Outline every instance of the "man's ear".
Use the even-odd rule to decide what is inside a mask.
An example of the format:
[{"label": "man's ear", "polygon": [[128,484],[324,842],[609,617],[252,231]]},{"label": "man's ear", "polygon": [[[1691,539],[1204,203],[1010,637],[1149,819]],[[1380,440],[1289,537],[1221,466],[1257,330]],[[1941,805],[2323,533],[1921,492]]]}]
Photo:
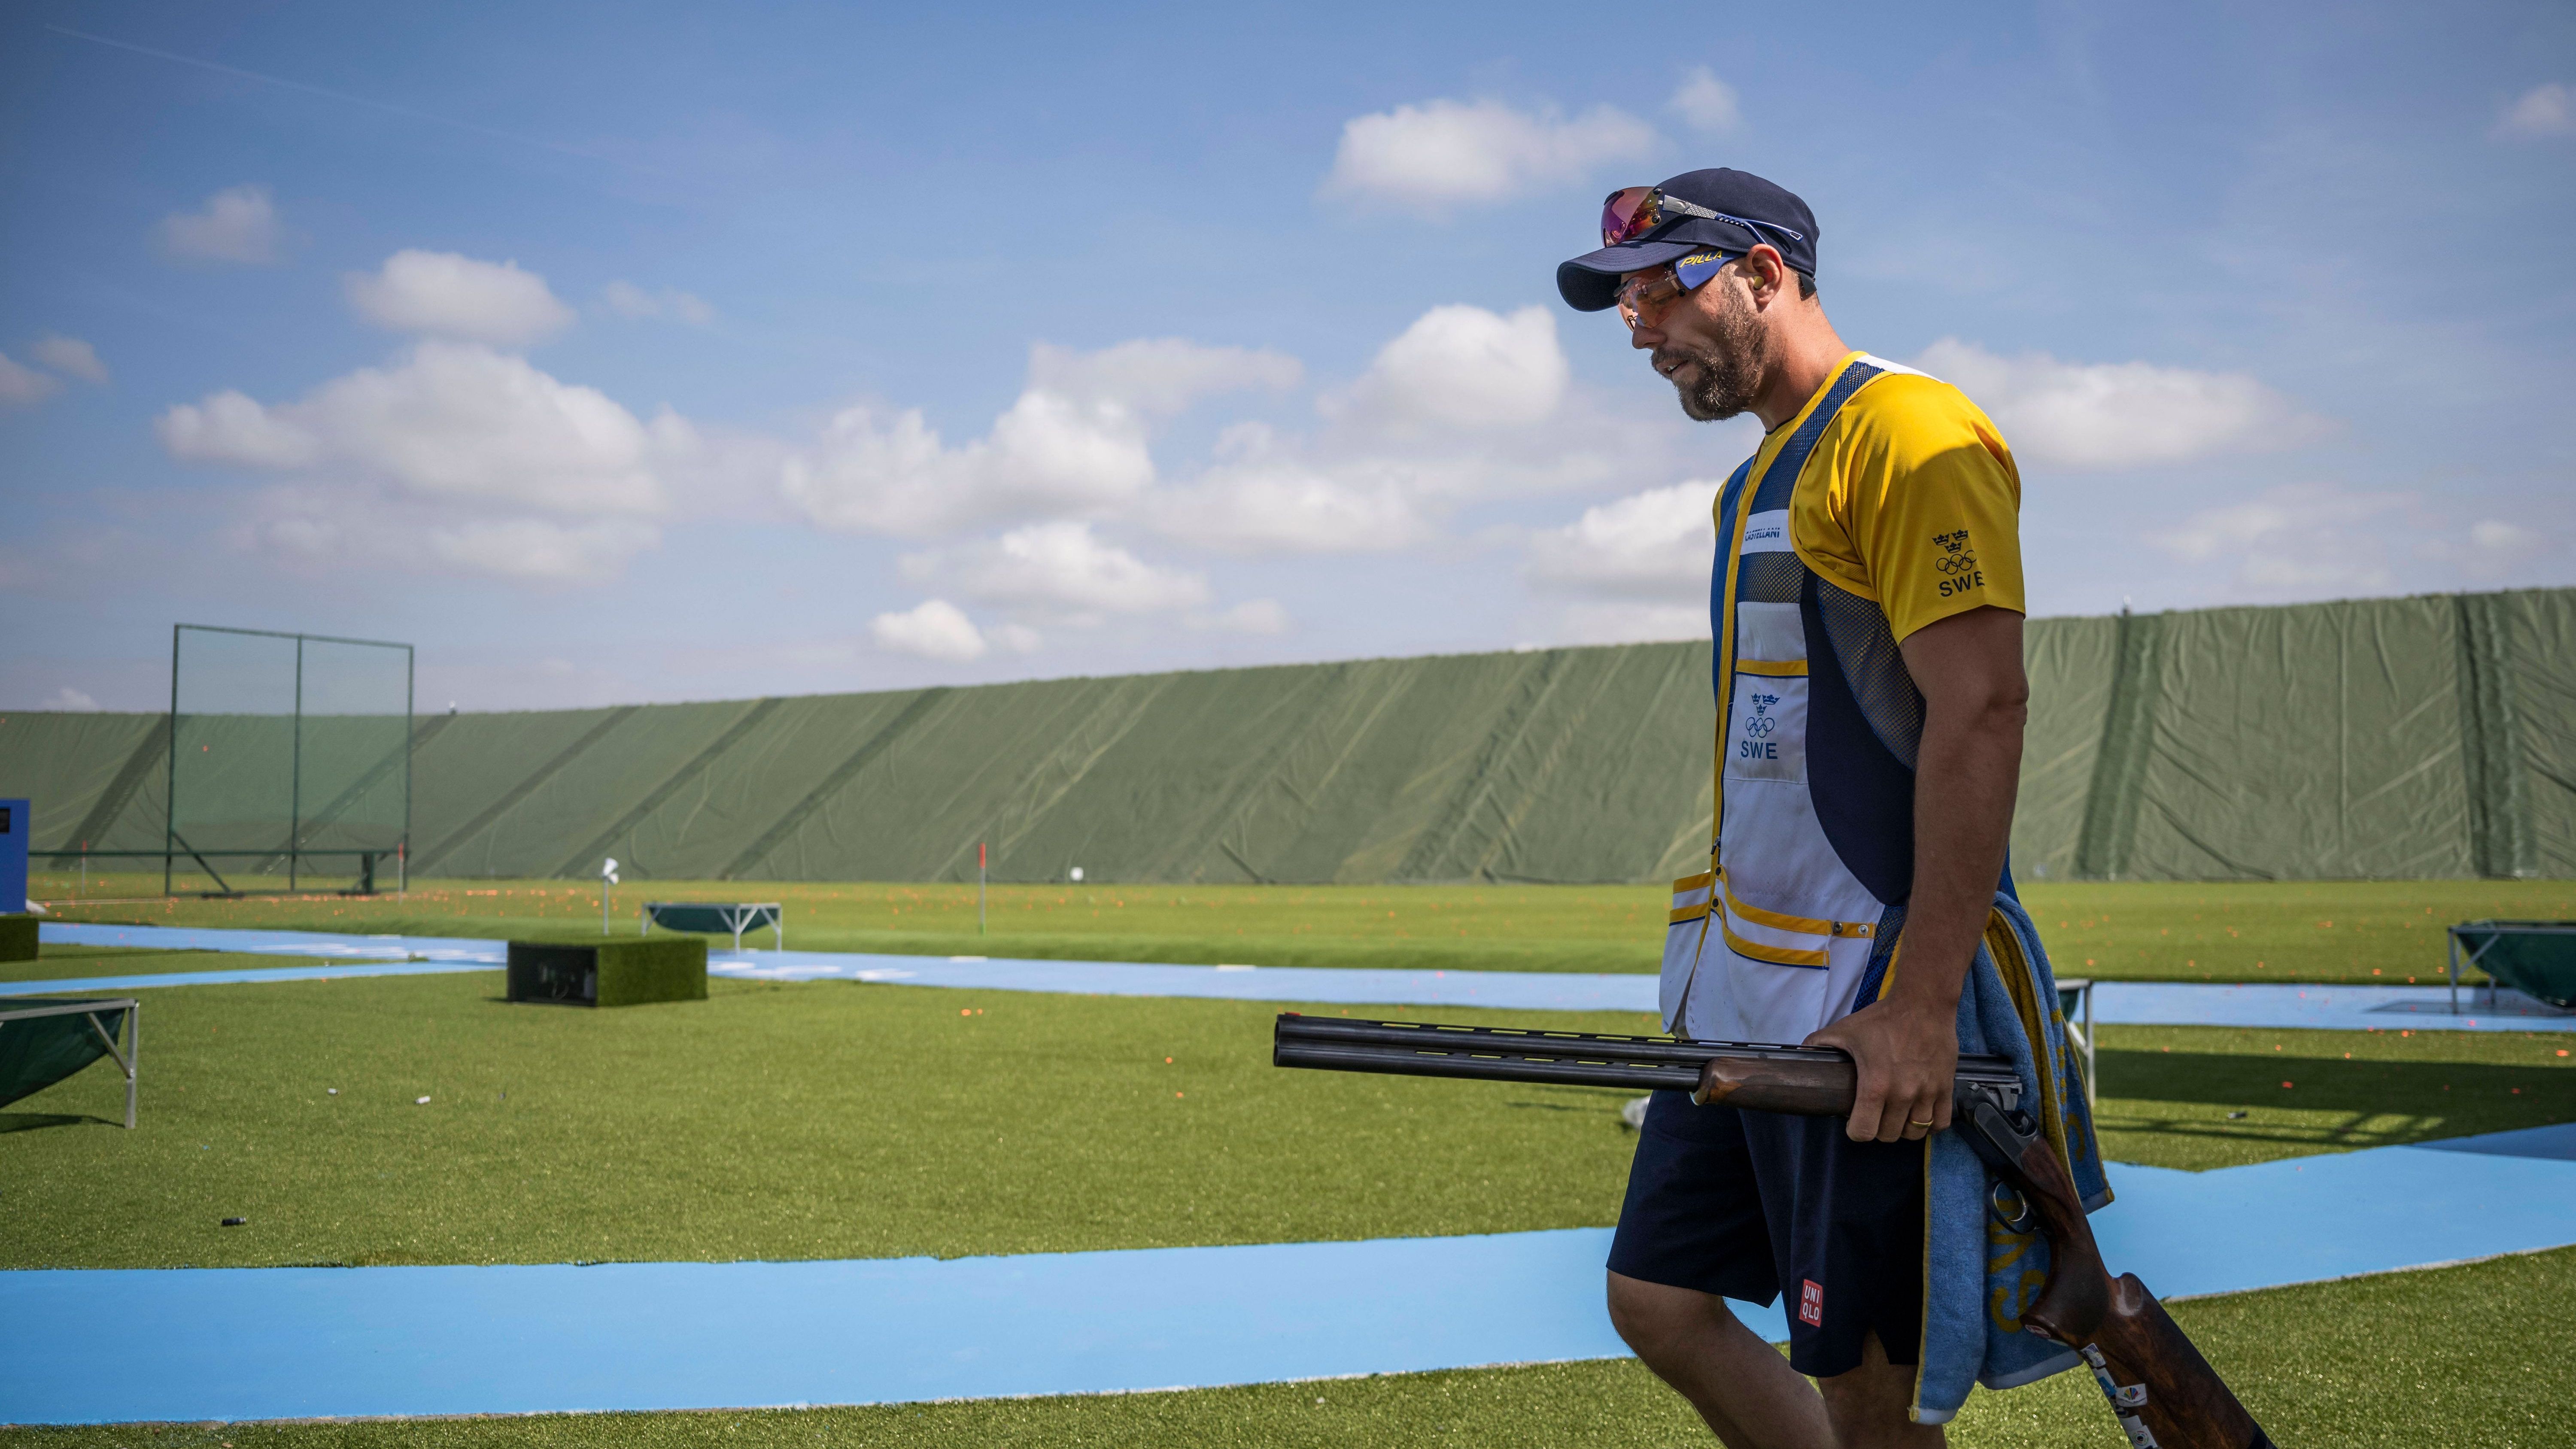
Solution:
[{"label": "man's ear", "polygon": [[1785,285],[1790,274],[1777,249],[1762,243],[1744,255],[1742,260],[1746,279],[1753,292],[1757,304],[1763,303]]}]

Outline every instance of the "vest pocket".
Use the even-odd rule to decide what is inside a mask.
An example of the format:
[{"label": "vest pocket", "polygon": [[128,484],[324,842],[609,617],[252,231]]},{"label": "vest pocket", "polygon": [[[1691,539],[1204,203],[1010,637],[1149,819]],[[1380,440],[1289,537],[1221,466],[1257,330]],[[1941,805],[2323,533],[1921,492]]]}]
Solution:
[{"label": "vest pocket", "polygon": [[1755,906],[1736,898],[1721,874],[1717,883],[1715,925],[1726,948],[1735,958],[1728,977],[1737,1020],[1734,1027],[1747,1040],[1795,1044],[1822,1025],[1831,983],[1830,948],[1837,939],[1866,938],[1874,933],[1874,923],[1806,917]]},{"label": "vest pocket", "polygon": [[1808,686],[1805,661],[1782,662],[1738,661],[1729,713],[1724,774],[1730,779],[1805,782],[1805,745]]}]

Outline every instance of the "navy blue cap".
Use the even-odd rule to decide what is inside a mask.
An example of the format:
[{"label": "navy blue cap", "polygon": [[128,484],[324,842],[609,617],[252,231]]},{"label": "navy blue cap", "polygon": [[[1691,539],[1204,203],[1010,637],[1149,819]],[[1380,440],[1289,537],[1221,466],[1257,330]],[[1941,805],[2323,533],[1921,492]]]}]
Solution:
[{"label": "navy blue cap", "polygon": [[1762,178],[1729,168],[1712,168],[1685,173],[1666,180],[1657,188],[1668,196],[1721,214],[1715,219],[1675,214],[1635,240],[1594,251],[1561,264],[1557,272],[1558,287],[1568,305],[1579,311],[1601,311],[1614,305],[1621,276],[1655,267],[1713,247],[1736,256],[1759,244],[1772,245],[1791,269],[1811,279],[1815,276],[1818,229],[1808,205],[1794,194]]}]

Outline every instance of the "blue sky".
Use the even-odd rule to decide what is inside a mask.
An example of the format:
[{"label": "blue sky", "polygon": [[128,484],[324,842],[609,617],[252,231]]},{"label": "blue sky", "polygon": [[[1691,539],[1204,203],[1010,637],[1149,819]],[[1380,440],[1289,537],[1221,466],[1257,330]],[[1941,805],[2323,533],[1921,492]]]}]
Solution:
[{"label": "blue sky", "polygon": [[1724,13],[1698,37],[1495,6],[894,9],[532,5],[435,8],[26,3],[0,22],[0,708],[158,708],[175,620],[402,639],[419,645],[422,707],[488,709],[787,693],[1650,638],[1704,633],[1707,495],[1755,441],[1750,424],[1689,425],[1611,321],[1556,302],[1552,266],[1586,246],[1601,192],[1707,164],[1743,166],[1801,192],[1820,216],[1822,294],[1848,340],[1956,381],[1993,414],[2021,457],[2033,612],[2042,616],[2576,581],[2576,347],[2576,14],[2563,6],[1846,7],[1817,22]]}]

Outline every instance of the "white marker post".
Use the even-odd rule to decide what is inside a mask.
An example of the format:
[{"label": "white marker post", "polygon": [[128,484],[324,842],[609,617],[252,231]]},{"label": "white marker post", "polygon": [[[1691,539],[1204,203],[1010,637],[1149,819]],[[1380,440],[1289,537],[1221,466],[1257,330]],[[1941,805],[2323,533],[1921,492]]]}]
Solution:
[{"label": "white marker post", "polygon": [[603,881],[601,889],[602,935],[609,935],[609,914],[612,887],[619,883],[617,861],[612,857],[604,860],[601,874]]}]

